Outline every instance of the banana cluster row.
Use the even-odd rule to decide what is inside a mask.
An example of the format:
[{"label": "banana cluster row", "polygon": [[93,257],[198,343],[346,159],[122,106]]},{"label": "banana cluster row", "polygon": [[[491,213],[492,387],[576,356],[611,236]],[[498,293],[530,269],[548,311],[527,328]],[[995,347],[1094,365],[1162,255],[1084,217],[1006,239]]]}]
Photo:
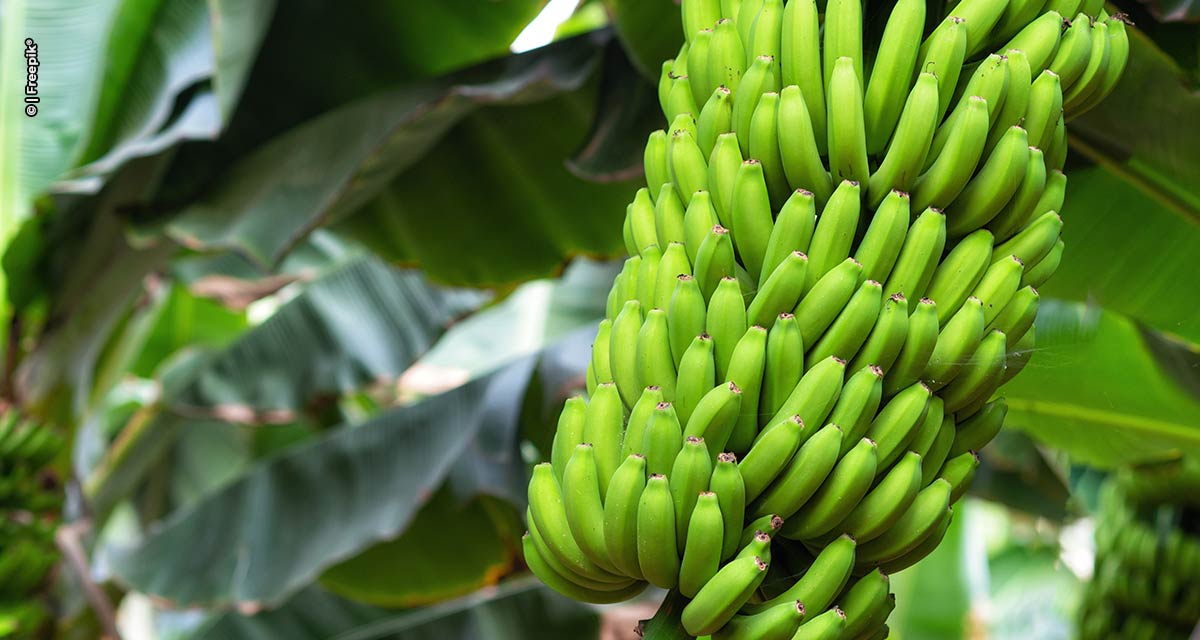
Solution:
[{"label": "banana cluster row", "polygon": [[1107,483],[1102,492],[1100,510],[1097,518],[1095,571],[1081,607],[1080,638],[1188,638],[1200,621],[1200,510],[1196,510],[1195,495],[1186,490],[1200,481],[1200,467],[1193,459],[1137,471],[1125,469]]},{"label": "banana cluster row", "polygon": [[14,411],[0,417],[0,636],[18,638],[31,637],[47,618],[47,609],[33,596],[42,589],[49,573],[58,560],[54,538],[56,515],[61,505],[61,494],[48,479],[45,468],[63,449],[64,439],[52,429],[30,422],[19,420]]},{"label": "banana cluster row", "polygon": [[887,574],[908,567],[936,548],[979,463],[976,454],[1001,429],[1007,406],[992,394],[1025,366],[1032,352],[1039,286],[1057,269],[1063,250],[1060,210],[1065,196],[1065,123],[1113,89],[1128,53],[1124,22],[1093,2],[963,0],[926,35],[924,1],[897,1],[878,42],[866,42],[858,0],[829,0],[822,15],[812,0],[683,0],[684,46],[663,68],[659,97],[670,128],[651,134],[645,152],[646,180],[627,209],[622,232],[629,255],[610,292],[587,372],[588,397],[566,402],[548,464],[537,467],[530,485],[529,565],[547,584],[581,600],[612,603],[653,584],[691,597],[682,622],[693,635],[768,638],[886,638]]}]

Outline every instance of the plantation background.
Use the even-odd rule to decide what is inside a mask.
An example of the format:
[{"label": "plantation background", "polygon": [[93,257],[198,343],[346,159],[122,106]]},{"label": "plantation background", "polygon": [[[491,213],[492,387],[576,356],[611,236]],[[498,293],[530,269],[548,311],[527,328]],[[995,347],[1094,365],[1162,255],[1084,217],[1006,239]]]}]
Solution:
[{"label": "plantation background", "polygon": [[[625,634],[656,602],[624,609],[584,607],[544,590],[521,566],[519,543],[528,465],[545,457],[558,408],[581,383],[589,348],[620,253],[623,209],[641,179],[641,151],[648,132],[663,125],[652,80],[680,43],[678,8],[671,0],[369,2],[190,0],[4,0],[0,5],[0,244],[3,248],[3,404],[70,437],[54,473],[66,494],[58,546],[68,553],[39,596],[55,604],[58,638],[94,638],[116,626],[126,638],[578,638],[598,635],[602,622]],[[1092,512],[1103,476],[1121,465],[1200,451],[1200,92],[1200,5],[1193,0],[1123,0],[1114,6],[1133,18],[1131,63],[1114,96],[1071,124],[1063,267],[1042,290],[1036,356],[1007,388],[1010,427],[986,450],[969,505],[938,553],[894,579],[900,605],[890,624],[900,638],[1070,638],[1077,601],[1092,568]],[[29,36],[39,44],[41,109],[27,118],[18,99],[25,81],[19,43]],[[551,34],[555,43],[514,54]],[[867,0],[868,17],[890,3]]]}]

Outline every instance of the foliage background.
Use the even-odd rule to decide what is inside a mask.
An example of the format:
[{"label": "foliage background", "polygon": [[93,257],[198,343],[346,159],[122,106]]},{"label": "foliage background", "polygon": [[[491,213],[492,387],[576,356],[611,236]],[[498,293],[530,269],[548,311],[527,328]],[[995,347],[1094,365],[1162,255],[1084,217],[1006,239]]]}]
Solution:
[{"label": "foliage background", "polygon": [[[550,594],[524,571],[518,553],[527,466],[544,455],[561,399],[580,385],[591,338],[622,247],[618,222],[640,176],[641,147],[649,131],[662,125],[651,80],[679,43],[678,8],[671,0],[553,1],[546,15],[560,14],[555,43],[514,55],[513,41],[545,8],[542,0],[445,0],[435,3],[191,0],[5,0],[0,9],[0,245],[3,249],[3,398],[72,436],[72,451],[57,463],[69,489],[65,529],[85,554],[61,567],[45,591],[57,604],[59,638],[92,638],[116,624],[129,639],[582,637],[599,633],[601,613]],[[1200,8],[1195,2],[1117,1],[1137,21],[1131,64],[1113,97],[1072,125],[1063,268],[1041,293],[1037,356],[1008,388],[1011,427],[985,454],[972,502],[939,553],[897,579],[901,606],[891,622],[901,638],[1067,638],[1072,633],[1075,600],[1090,571],[1090,508],[1099,476],[1122,463],[1200,449],[1200,280],[1195,277],[1200,244]],[[42,109],[35,119],[21,113],[18,40],[40,43]]]}]

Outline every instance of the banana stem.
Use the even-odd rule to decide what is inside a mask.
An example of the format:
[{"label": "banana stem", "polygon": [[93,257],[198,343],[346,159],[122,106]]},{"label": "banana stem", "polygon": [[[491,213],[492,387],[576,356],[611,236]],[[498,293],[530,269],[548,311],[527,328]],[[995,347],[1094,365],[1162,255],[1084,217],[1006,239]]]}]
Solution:
[{"label": "banana stem", "polygon": [[683,627],[680,619],[682,612],[689,600],[676,590],[671,590],[664,599],[653,618],[641,621],[640,626],[643,640],[689,640],[693,638]]}]

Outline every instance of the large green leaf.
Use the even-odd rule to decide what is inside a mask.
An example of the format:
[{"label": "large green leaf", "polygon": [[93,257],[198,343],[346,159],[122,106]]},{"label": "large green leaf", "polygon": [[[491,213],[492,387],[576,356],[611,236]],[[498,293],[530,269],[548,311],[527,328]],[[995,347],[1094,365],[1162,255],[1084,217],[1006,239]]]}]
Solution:
[{"label": "large green leaf", "polygon": [[219,617],[194,636],[194,640],[350,640],[475,640],[485,638],[489,640],[574,640],[596,636],[599,632],[599,618],[595,610],[550,591],[532,579],[522,579],[439,606],[403,612],[372,608],[341,599],[313,586],[301,591],[280,609],[247,616],[231,613]]},{"label": "large green leaf", "polygon": [[[393,89],[334,109],[281,135],[235,163],[199,200],[186,207],[167,227],[168,233],[190,247],[206,249],[236,249],[262,265],[274,265],[312,229],[357,209],[383,189],[397,175],[423,157],[447,129],[483,104],[530,102],[577,88],[589,77],[605,37],[592,34],[485,65],[456,76]],[[473,173],[463,168],[464,155],[458,154],[455,189],[473,192],[464,183]]]},{"label": "large green leaf", "polygon": [[636,66],[646,79],[657,82],[663,61],[676,55],[683,41],[683,34],[679,4],[670,0],[601,0],[609,12],[619,38]]},{"label": "large green leaf", "polygon": [[1141,459],[1169,449],[1200,450],[1200,400],[1184,386],[1167,376],[1145,344],[1136,325],[1121,316],[1076,303],[1058,303],[1047,300],[1039,311],[1036,350],[1028,367],[1000,391],[1009,402],[1008,425],[1029,432],[1034,438],[1068,452],[1075,462],[1107,467]]}]

